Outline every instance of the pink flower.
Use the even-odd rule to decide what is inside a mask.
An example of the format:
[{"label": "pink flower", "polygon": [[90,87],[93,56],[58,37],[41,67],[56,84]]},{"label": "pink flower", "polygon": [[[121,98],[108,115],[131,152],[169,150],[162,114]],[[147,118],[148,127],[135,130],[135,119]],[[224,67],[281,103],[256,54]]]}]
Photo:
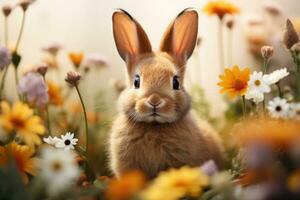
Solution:
[{"label": "pink flower", "polygon": [[48,100],[48,90],[47,86],[44,81],[42,76],[38,73],[33,72],[29,72],[24,76],[21,79],[19,83],[18,88],[19,93],[25,96],[29,102],[34,104],[37,106],[41,107],[47,104]]},{"label": "pink flower", "polygon": [[6,67],[10,64],[11,60],[11,56],[9,51],[8,49],[4,47],[0,47],[0,70],[4,69]]}]

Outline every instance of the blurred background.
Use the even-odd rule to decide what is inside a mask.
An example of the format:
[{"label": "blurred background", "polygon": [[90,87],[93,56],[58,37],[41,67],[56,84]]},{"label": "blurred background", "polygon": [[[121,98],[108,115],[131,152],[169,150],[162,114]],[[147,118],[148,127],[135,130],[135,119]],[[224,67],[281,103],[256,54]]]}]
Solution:
[{"label": "blurred background", "polygon": [[[63,51],[67,52],[74,51],[88,53],[101,53],[108,61],[110,66],[103,70],[91,73],[87,76],[85,96],[90,108],[94,105],[88,95],[99,88],[106,90],[112,90],[108,83],[108,79],[116,79],[125,80],[125,66],[118,54],[113,40],[111,18],[114,9],[121,8],[126,10],[141,23],[148,35],[154,48],[157,49],[162,35],[170,21],[184,8],[192,7],[198,10],[200,15],[199,34],[201,38],[201,44],[189,62],[186,83],[187,87],[193,84],[200,84],[205,91],[207,98],[212,106],[212,115],[217,116],[224,112],[225,106],[217,88],[218,76],[221,72],[219,60],[218,31],[219,22],[216,16],[208,16],[202,11],[203,7],[208,1],[204,0],[153,0],[149,1],[143,0],[113,0],[109,1],[99,0],[36,0],[27,15],[24,33],[19,51],[23,56],[19,71],[20,75],[43,60],[45,55],[41,50],[42,47],[56,41],[63,46]],[[249,38],[258,35],[258,40],[254,37],[254,45],[262,42],[275,43],[281,47],[281,37],[286,17],[295,19],[300,11],[297,0],[278,0],[274,1],[254,0],[232,0],[240,9],[240,14],[236,15],[234,19],[235,24],[232,30],[232,56],[231,61],[225,59],[225,65],[231,65],[248,66],[254,68],[259,67],[260,63],[250,51]],[[58,57],[60,61],[61,78],[55,73],[47,75],[49,79],[63,82],[65,73],[73,67],[65,53],[60,53]],[[19,30],[22,11],[18,12],[13,12],[9,19],[9,41],[15,41]],[[281,15],[271,17],[265,10],[265,4],[269,2],[281,5]],[[8,97],[12,99],[16,96],[13,80],[12,84],[7,84]],[[228,31],[224,28],[224,46],[226,51],[228,43],[227,37]],[[263,28],[259,27],[249,28],[249,23],[263,23]],[[0,3],[14,3],[14,0],[1,0]],[[289,62],[281,59],[278,65],[285,65]],[[9,73],[8,80],[13,79],[12,67]],[[1,44],[4,39],[1,32],[0,37]],[[3,17],[0,17],[0,24],[3,24]],[[286,56],[283,50],[279,56]],[[106,95],[109,101],[111,95]],[[272,34],[275,30],[277,35]]]}]

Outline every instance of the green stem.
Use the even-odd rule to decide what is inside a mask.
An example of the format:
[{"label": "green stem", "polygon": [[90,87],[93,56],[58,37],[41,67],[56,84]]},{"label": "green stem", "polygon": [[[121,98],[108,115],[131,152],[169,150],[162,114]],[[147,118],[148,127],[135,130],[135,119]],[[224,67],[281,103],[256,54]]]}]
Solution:
[{"label": "green stem", "polygon": [[5,16],[4,21],[4,31],[5,45],[7,49],[8,46],[8,29],[7,16]]},{"label": "green stem", "polygon": [[268,64],[268,60],[264,58],[263,60],[263,64],[262,68],[263,70],[263,74],[266,74],[267,72]]},{"label": "green stem", "polygon": [[279,97],[282,98],[283,96],[283,95],[280,85],[280,81],[276,83],[276,84],[278,91]]},{"label": "green stem", "polygon": [[262,103],[263,108],[263,112],[265,115],[266,111],[265,100],[265,96],[264,99]]},{"label": "green stem", "polygon": [[25,24],[26,15],[26,11],[24,11],[23,14],[22,19],[21,26],[17,40],[15,47],[15,52],[17,52],[23,33]]},{"label": "green stem", "polygon": [[246,115],[246,102],[244,94],[242,97],[242,103],[243,117],[247,116]]},{"label": "green stem", "polygon": [[228,53],[227,55],[228,59],[227,57],[228,61],[228,66],[232,66],[232,49],[233,51],[232,46],[232,34],[233,36],[232,31],[232,29],[228,29]]},{"label": "green stem", "polygon": [[77,92],[80,99],[81,104],[83,109],[84,115],[85,124],[86,140],[86,153],[88,153],[89,136],[88,131],[88,127],[87,114],[84,102],[83,103],[83,99],[79,90],[78,86],[76,85],[75,87]]},{"label": "green stem", "polygon": [[49,136],[52,136],[51,129],[50,112],[49,114],[49,104],[47,104],[46,107],[46,111],[47,125],[48,132]]},{"label": "green stem", "polygon": [[[14,72],[15,80],[16,88],[17,88],[19,81],[18,73],[17,68],[18,67],[14,67]],[[20,101],[22,98],[17,89],[17,94]]]},{"label": "green stem", "polygon": [[2,100],[3,91],[4,89],[5,79],[9,66],[9,65],[5,67],[3,75],[1,80],[0,91],[0,100]]},{"label": "green stem", "polygon": [[219,46],[220,66],[221,71],[223,71],[224,67],[225,67],[224,64],[224,59],[223,44],[223,21],[224,20],[220,19],[219,30]]},{"label": "green stem", "polygon": [[296,64],[296,75],[295,73],[296,78],[297,92],[296,100],[299,100],[300,94],[300,87],[299,72],[300,64],[297,54],[294,59]]}]

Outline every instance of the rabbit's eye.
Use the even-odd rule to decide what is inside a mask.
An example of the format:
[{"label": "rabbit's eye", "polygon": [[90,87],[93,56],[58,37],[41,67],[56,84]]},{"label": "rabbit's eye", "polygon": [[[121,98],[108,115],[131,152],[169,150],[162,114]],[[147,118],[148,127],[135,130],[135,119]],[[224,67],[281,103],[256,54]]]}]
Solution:
[{"label": "rabbit's eye", "polygon": [[178,79],[179,77],[178,76],[174,76],[173,79],[173,89],[175,90],[179,90],[179,86],[180,86]]},{"label": "rabbit's eye", "polygon": [[138,89],[140,86],[140,76],[138,75],[136,75],[134,81],[134,85],[135,89]]}]

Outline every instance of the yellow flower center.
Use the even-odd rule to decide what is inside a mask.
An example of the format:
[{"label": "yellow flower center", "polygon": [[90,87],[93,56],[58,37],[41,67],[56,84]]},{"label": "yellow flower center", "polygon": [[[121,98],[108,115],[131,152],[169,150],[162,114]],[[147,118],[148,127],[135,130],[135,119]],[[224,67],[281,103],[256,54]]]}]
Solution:
[{"label": "yellow flower center", "polygon": [[54,161],[51,166],[52,170],[55,172],[57,172],[61,170],[62,168],[62,166],[60,162],[58,161]]},{"label": "yellow flower center", "polygon": [[259,86],[261,83],[261,81],[259,80],[257,80],[253,83],[257,86]]}]

